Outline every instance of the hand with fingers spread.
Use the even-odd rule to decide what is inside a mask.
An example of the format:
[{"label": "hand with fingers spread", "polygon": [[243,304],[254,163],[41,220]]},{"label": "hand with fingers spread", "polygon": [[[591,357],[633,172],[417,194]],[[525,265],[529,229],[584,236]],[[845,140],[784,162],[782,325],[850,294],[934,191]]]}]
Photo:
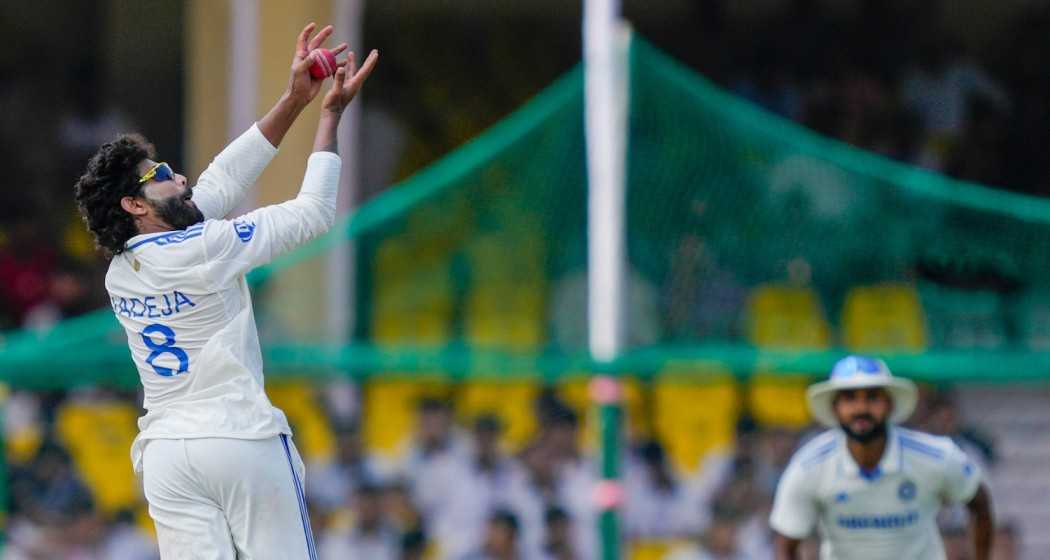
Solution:
[{"label": "hand with fingers spread", "polygon": [[335,75],[334,83],[325,96],[322,102],[322,111],[340,114],[353,99],[361,88],[376,65],[379,55],[377,50],[372,50],[359,70],[358,69],[354,52],[350,52],[346,60],[340,63]]},{"label": "hand with fingers spread", "polygon": [[[326,26],[311,38],[311,35],[316,27],[316,23],[310,23],[302,30],[297,39],[296,48],[291,67],[288,89],[286,95],[304,106],[314,99],[322,87],[323,79],[315,79],[310,74],[309,69],[318,53],[312,52],[319,48],[332,33],[334,28],[330,25]],[[342,43],[330,51],[336,57],[348,48],[347,43]],[[341,67],[345,65],[345,61],[336,64]]]}]

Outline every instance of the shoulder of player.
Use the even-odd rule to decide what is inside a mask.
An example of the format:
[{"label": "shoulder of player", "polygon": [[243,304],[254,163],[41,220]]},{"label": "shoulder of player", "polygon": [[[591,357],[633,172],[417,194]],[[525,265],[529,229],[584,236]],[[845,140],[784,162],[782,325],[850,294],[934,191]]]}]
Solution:
[{"label": "shoulder of player", "polygon": [[147,235],[145,236],[137,236],[138,238],[128,244],[127,249],[132,255],[156,248],[165,248],[176,247],[185,245],[188,241],[199,238],[203,235],[209,221],[191,225],[185,229]]},{"label": "shoulder of player", "polygon": [[212,219],[204,222],[204,234],[206,239],[216,240],[231,241],[235,239],[243,243],[248,243],[254,236],[256,228],[255,222],[249,218],[243,216],[231,220],[223,219]]},{"label": "shoulder of player", "polygon": [[800,467],[804,469],[811,469],[823,463],[833,455],[834,451],[838,449],[841,443],[838,430],[831,429],[823,432],[813,437],[796,451],[793,457],[792,461]]},{"label": "shoulder of player", "polygon": [[895,427],[895,433],[900,445],[902,454],[913,456],[932,461],[945,461],[957,446],[949,437],[935,435],[905,428]]}]

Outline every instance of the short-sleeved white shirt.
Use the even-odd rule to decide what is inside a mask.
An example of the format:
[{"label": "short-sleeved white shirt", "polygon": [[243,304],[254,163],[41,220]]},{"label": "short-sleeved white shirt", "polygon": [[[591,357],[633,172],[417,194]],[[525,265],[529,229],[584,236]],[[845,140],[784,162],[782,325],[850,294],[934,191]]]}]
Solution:
[{"label": "short-sleeved white shirt", "polygon": [[932,560],[945,559],[945,553],[936,523],[937,513],[944,503],[967,503],[977,492],[982,476],[978,467],[948,438],[891,426],[887,434],[887,447],[877,468],[871,473],[863,473],[847,449],[845,433],[838,429],[827,431],[813,439],[796,452],[778,485],[770,522],[772,529],[786,537],[800,539],[807,537],[819,525],[821,536],[821,559],[855,559]]}]

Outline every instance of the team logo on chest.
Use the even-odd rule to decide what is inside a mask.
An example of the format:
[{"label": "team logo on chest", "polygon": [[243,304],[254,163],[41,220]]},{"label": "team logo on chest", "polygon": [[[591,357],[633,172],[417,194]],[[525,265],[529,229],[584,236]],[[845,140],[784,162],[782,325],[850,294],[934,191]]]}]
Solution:
[{"label": "team logo on chest", "polygon": [[898,496],[901,501],[907,502],[913,500],[917,494],[917,488],[914,482],[910,480],[904,480],[900,485],[898,489]]}]

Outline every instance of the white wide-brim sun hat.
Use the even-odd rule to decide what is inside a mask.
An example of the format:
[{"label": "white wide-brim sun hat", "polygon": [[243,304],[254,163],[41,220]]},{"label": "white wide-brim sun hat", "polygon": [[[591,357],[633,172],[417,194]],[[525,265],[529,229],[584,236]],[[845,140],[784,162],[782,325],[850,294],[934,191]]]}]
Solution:
[{"label": "white wide-brim sun hat", "polygon": [[849,356],[837,362],[828,380],[810,386],[807,391],[807,401],[812,415],[821,423],[829,427],[839,427],[839,422],[833,410],[833,401],[837,392],[843,390],[879,387],[886,390],[893,402],[893,408],[888,421],[894,424],[901,424],[914,412],[918,398],[917,386],[910,380],[893,376],[887,366],[882,360],[860,356]]}]

